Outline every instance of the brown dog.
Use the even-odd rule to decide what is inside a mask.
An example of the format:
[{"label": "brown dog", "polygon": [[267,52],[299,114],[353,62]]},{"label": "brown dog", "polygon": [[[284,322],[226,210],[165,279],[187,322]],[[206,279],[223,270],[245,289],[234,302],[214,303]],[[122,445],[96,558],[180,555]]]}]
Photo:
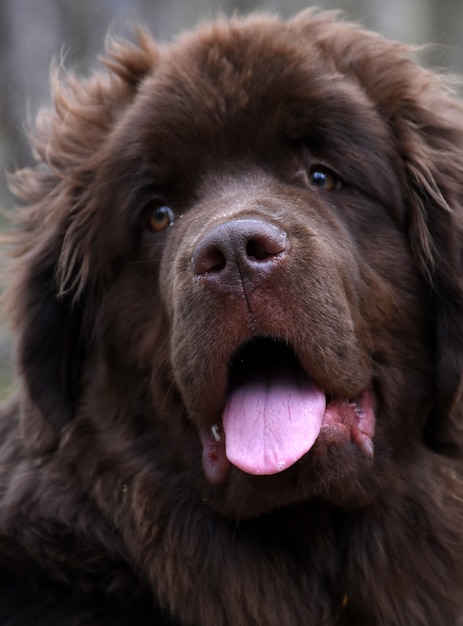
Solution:
[{"label": "brown dog", "polygon": [[454,626],[463,612],[463,503],[461,458],[463,343],[463,106],[437,76],[417,65],[410,50],[338,20],[336,15],[308,11],[286,24],[267,16],[216,23],[180,38],[173,46],[158,46],[142,33],[137,46],[115,44],[106,61],[108,70],[83,81],[70,76],[55,85],[56,111],[40,115],[35,142],[39,165],[14,175],[15,191],[30,205],[21,212],[7,300],[15,325],[20,393],[1,421],[0,564],[3,572],[0,596],[0,624],[267,626]]}]

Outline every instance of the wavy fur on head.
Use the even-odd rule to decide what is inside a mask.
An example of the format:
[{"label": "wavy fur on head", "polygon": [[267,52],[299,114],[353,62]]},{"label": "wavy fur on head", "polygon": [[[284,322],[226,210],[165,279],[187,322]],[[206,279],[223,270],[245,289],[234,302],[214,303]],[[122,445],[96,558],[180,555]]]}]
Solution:
[{"label": "wavy fur on head", "polygon": [[0,623],[18,625],[337,626],[451,626],[463,618],[462,374],[463,370],[463,105],[440,77],[418,65],[412,50],[341,20],[337,14],[308,11],[286,23],[265,15],[214,22],[161,47],[140,31],[136,45],[111,43],[103,70],[84,80],[69,74],[53,80],[55,110],[41,113],[33,141],[37,165],[12,176],[13,191],[26,202],[11,238],[16,247],[5,297],[17,341],[18,398],[4,409],[0,428]]}]

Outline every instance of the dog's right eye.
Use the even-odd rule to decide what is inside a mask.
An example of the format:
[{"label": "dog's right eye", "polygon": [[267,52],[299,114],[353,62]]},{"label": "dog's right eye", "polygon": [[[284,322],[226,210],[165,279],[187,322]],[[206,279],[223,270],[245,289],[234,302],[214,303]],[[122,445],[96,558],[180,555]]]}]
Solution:
[{"label": "dog's right eye", "polygon": [[339,188],[341,185],[341,181],[333,171],[322,165],[316,165],[311,167],[309,173],[309,180],[312,187],[325,190],[326,191],[332,191]]},{"label": "dog's right eye", "polygon": [[161,205],[163,206],[158,206],[149,211],[147,218],[147,225],[149,229],[153,232],[161,232],[166,230],[173,225],[174,221],[174,215],[172,210],[169,206]]}]

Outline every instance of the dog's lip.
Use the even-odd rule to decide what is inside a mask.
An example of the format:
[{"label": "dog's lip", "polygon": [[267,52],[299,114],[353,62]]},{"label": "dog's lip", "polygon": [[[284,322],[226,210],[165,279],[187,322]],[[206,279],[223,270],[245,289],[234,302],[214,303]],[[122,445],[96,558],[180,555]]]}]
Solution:
[{"label": "dog's lip", "polygon": [[375,432],[375,403],[372,385],[370,384],[359,394],[351,400],[334,399],[327,404],[319,437],[320,445],[317,452],[320,454],[322,447],[344,440],[350,441],[357,446],[366,457],[372,458],[374,454],[374,447],[373,440]]},{"label": "dog's lip", "polygon": [[[315,419],[315,425],[304,425],[305,414],[302,414],[302,421],[296,426],[293,435],[289,432],[288,437],[307,436],[308,441],[295,441],[295,453],[292,457],[294,443],[290,442],[290,456],[276,463],[267,471],[266,464],[253,460],[251,452],[255,450],[260,454],[260,447],[250,445],[248,450],[242,454],[243,463],[238,462],[235,454],[227,451],[227,435],[221,418],[216,419],[214,423],[198,428],[203,450],[202,458],[205,475],[212,484],[220,485],[226,481],[233,466],[249,474],[272,474],[281,472],[294,465],[313,450],[314,454],[323,454],[328,446],[346,444],[356,446],[366,458],[372,458],[374,449],[373,442],[375,423],[375,403],[372,384],[368,383],[360,392],[347,399],[331,397],[313,384],[299,364],[294,352],[287,344],[282,352],[281,345],[276,347],[277,354],[283,358],[289,358],[290,353],[297,365],[295,377],[306,379],[304,385],[312,385],[315,391],[309,391],[309,402],[313,403],[311,393],[316,393],[317,408],[315,417],[312,416],[312,407],[309,407],[308,420]],[[229,378],[229,392],[244,383],[246,375],[251,374],[252,365],[256,363],[255,354],[251,356],[237,374],[232,365],[244,355],[250,356],[246,346],[236,352],[231,362],[231,370]],[[243,440],[242,447],[247,448],[246,435],[241,435]],[[268,345],[264,345],[264,359],[267,354]],[[290,389],[287,394],[289,398],[295,389]],[[285,433],[285,421],[280,431]],[[302,401],[308,396],[301,395]],[[283,440],[283,448],[288,447]],[[323,395],[323,406],[320,400]],[[288,423],[289,429],[294,426]],[[256,437],[257,432],[250,435]],[[262,423],[257,427],[262,429]]]}]

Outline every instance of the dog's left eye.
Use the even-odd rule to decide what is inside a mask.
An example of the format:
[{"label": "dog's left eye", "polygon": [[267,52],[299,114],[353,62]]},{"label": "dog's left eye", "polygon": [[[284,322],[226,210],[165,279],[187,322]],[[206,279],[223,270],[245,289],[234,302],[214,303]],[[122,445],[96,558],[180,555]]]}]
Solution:
[{"label": "dog's left eye", "polygon": [[172,210],[169,206],[161,205],[163,206],[158,206],[151,210],[148,215],[148,228],[153,232],[161,232],[166,230],[173,225],[174,221],[174,215]]},{"label": "dog's left eye", "polygon": [[322,165],[315,165],[309,171],[309,181],[311,186],[328,191],[340,188],[341,182],[338,176],[328,168]]}]

